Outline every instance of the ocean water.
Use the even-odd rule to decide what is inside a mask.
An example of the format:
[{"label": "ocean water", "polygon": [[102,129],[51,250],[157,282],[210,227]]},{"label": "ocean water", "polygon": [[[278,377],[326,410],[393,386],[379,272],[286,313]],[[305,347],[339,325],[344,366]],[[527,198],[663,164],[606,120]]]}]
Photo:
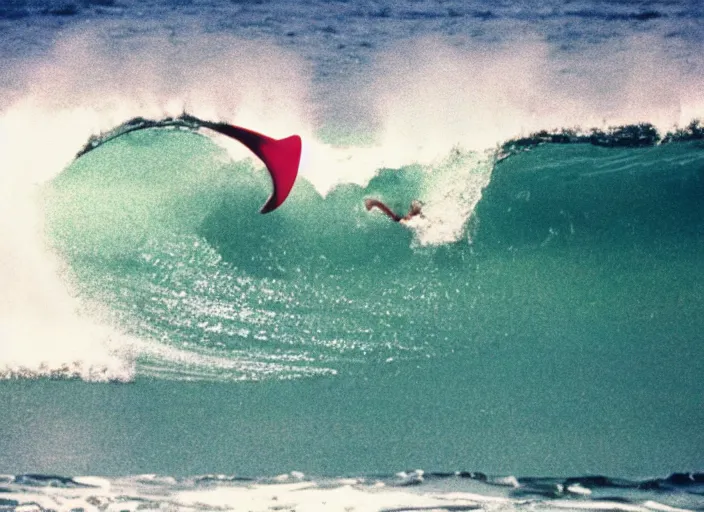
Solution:
[{"label": "ocean water", "polygon": [[[102,1],[17,0],[0,5],[0,475],[0,510],[448,510],[494,509],[702,510],[704,440],[704,126],[704,11],[698,1],[461,2],[449,1],[348,2]],[[85,142],[138,116],[156,120],[185,113],[244,126],[274,137],[301,134],[304,146],[299,178],[288,200],[273,214],[257,213],[272,191],[268,173],[244,147],[206,130],[151,128],[108,139],[77,159]],[[403,215],[413,199],[423,202],[423,214],[401,225],[363,206],[366,198],[378,198]]]}]

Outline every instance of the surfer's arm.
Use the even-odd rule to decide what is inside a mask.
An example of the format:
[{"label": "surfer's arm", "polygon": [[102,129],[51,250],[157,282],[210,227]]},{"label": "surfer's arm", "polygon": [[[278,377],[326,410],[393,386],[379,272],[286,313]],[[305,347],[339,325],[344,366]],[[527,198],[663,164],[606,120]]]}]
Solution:
[{"label": "surfer's arm", "polygon": [[385,214],[390,218],[396,222],[400,222],[403,218],[396,214],[386,205],[382,202],[378,200],[374,199],[365,199],[365,206],[368,211],[375,207]]}]

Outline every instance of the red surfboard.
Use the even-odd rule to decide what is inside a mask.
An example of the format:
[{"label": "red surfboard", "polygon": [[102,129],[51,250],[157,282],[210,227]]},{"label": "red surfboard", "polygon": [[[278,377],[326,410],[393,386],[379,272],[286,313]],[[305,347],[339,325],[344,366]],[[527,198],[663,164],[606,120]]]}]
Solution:
[{"label": "red surfboard", "polygon": [[287,198],[295,182],[298,172],[300,161],[302,145],[301,139],[297,134],[283,139],[274,139],[259,133],[240,127],[223,123],[213,123],[206,121],[201,121],[202,126],[208,128],[237,140],[248,148],[264,162],[272,178],[273,192],[260,211],[262,213],[268,213],[279,207]]}]

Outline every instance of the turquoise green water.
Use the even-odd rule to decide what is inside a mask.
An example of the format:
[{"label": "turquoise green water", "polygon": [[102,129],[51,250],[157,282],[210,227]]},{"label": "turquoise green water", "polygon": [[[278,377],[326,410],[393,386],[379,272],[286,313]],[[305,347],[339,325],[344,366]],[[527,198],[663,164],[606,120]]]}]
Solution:
[{"label": "turquoise green water", "polygon": [[151,350],[136,351],[136,381],[127,385],[23,380],[4,384],[0,391],[21,413],[0,419],[6,438],[0,451],[4,470],[102,474],[132,474],[144,471],[183,474],[218,472],[262,475],[295,469],[325,475],[391,472],[412,466],[439,470],[474,469],[496,473],[569,475],[595,473],[640,477],[700,468],[704,418],[701,351],[704,328],[704,236],[704,155],[700,141],[633,149],[604,148],[583,144],[541,146],[496,163],[489,183],[458,241],[422,247],[412,230],[363,209],[364,197],[380,197],[402,211],[414,197],[422,200],[434,176],[418,165],[382,170],[366,187],[343,184],[322,198],[306,180],[300,180],[283,208],[265,217],[257,213],[270,191],[267,175],[246,161],[233,163],[209,139],[192,133],[147,130],[113,140],[75,162],[44,189],[50,242],[67,261],[81,297],[104,306],[119,329],[149,342]]}]

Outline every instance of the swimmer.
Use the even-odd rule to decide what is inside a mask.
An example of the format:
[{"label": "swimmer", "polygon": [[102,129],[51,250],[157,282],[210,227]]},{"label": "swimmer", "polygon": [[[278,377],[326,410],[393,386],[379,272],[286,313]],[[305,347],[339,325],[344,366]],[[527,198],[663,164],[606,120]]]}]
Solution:
[{"label": "swimmer", "polygon": [[365,199],[365,207],[369,212],[372,208],[376,207],[390,218],[396,222],[402,222],[407,221],[416,216],[421,215],[422,209],[422,203],[417,200],[412,200],[408,213],[402,217],[394,212],[384,203],[376,199]]}]

